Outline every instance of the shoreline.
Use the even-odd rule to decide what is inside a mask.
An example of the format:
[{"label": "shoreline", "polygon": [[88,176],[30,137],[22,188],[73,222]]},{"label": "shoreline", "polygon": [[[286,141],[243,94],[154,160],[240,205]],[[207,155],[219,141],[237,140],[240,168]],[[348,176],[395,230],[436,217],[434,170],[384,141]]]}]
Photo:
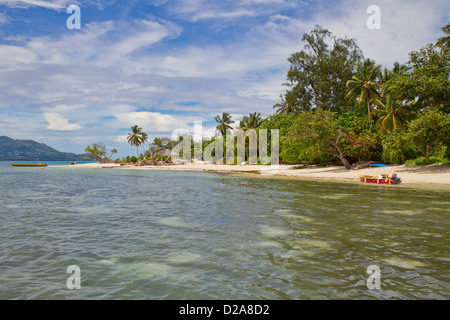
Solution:
[{"label": "shoreline", "polygon": [[[406,165],[388,167],[383,170],[376,168],[369,168],[347,171],[344,167],[336,166],[298,168],[298,165],[283,165],[275,166],[253,165],[234,165],[192,164],[178,165],[156,166],[141,166],[125,165],[110,163],[89,163],[85,164],[63,165],[57,167],[128,170],[184,171],[189,172],[208,172],[245,175],[261,178],[271,178],[300,180],[321,181],[346,182],[356,182],[361,183],[358,175],[376,174],[385,172],[389,174],[396,173],[402,179],[402,183],[395,186],[428,187],[437,187],[450,188],[450,166],[446,165],[412,166],[404,166]],[[378,184],[366,183],[363,185],[376,185]]]}]

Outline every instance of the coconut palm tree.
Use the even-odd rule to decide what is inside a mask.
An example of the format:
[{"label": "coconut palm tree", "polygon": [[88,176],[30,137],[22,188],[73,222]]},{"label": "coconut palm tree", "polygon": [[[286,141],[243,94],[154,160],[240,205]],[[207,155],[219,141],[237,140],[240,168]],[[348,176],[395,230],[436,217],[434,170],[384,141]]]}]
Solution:
[{"label": "coconut palm tree", "polygon": [[370,59],[366,59],[363,63],[359,62],[357,64],[357,70],[356,74],[351,78],[353,79],[347,81],[346,86],[348,90],[346,97],[348,99],[357,99],[358,104],[361,105],[366,104],[368,109],[368,115],[370,120],[371,116],[371,104],[379,102],[380,96],[379,89],[381,88],[381,84],[377,81],[380,73],[381,65],[376,65],[374,61]]},{"label": "coconut palm tree", "polygon": [[436,45],[441,47],[443,51],[448,51],[450,48],[450,23],[447,24],[447,25],[442,28],[442,31],[448,36],[441,37],[436,44]]},{"label": "coconut palm tree", "polygon": [[128,141],[132,146],[135,145],[137,150],[137,158],[139,158],[139,154],[138,147],[144,142],[144,138],[143,135],[147,135],[143,132],[142,133],[142,128],[138,127],[138,125],[134,125],[136,126],[131,127],[131,133],[129,133],[127,139]]},{"label": "coconut palm tree", "polygon": [[[245,130],[243,131],[259,128],[262,124],[263,120],[260,113],[254,112],[255,113],[250,113],[249,116],[244,116],[239,125],[240,129]],[[249,149],[247,139],[246,140],[246,152],[247,160],[249,157]],[[259,137],[258,135],[256,136],[257,146],[259,146]]]},{"label": "coconut palm tree", "polygon": [[148,142],[148,134],[143,132],[141,134],[141,140],[143,148],[143,152],[144,158],[145,160],[145,151],[146,153],[145,147],[145,143]]},{"label": "coconut palm tree", "polygon": [[250,113],[249,116],[244,116],[242,120],[240,122],[240,128],[244,130],[255,129],[261,126],[263,120],[260,113],[254,112],[255,113]]},{"label": "coconut palm tree", "polygon": [[295,111],[296,110],[295,105],[295,98],[293,93],[288,91],[288,93],[287,91],[284,98],[283,95],[280,95],[282,102],[276,104],[272,107],[277,109],[276,112],[278,114],[288,114]]},{"label": "coconut palm tree", "polygon": [[216,128],[222,135],[223,136],[225,136],[227,131],[227,129],[231,129],[233,128],[229,125],[235,122],[231,120],[231,115],[228,113],[223,113],[221,117],[220,116],[220,115],[215,116],[214,119],[219,123]]},{"label": "coconut palm tree", "polygon": [[411,68],[404,64],[400,64],[399,62],[395,62],[392,71],[387,68],[384,69],[383,73],[380,73],[379,77],[381,82],[382,83],[386,82],[391,79],[397,76],[403,76],[408,74]]},{"label": "coconut palm tree", "polygon": [[273,108],[277,108],[276,113],[279,114],[287,114],[292,112],[293,110],[292,106],[288,103],[284,101],[282,103],[278,103],[273,106]]},{"label": "coconut palm tree", "polygon": [[412,115],[410,111],[410,104],[405,102],[401,102],[392,98],[388,95],[385,102],[379,102],[380,109],[376,109],[371,113],[378,119],[376,124],[380,129],[380,134],[385,135],[388,133],[392,133],[395,129],[403,127],[403,123],[411,117]]},{"label": "coconut palm tree", "polygon": [[409,67],[405,64],[400,64],[399,62],[395,62],[394,65],[394,67],[391,72],[393,76],[400,76],[407,75],[408,73],[411,68]]}]

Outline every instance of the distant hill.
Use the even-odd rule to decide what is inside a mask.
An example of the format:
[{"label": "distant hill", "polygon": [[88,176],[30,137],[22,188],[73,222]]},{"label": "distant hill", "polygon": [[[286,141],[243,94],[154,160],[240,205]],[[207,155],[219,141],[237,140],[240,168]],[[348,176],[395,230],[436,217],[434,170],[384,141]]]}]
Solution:
[{"label": "distant hill", "polygon": [[31,140],[17,140],[4,136],[0,136],[0,161],[18,161],[22,160],[27,161],[84,161],[95,160],[92,158],[85,154],[77,154],[60,152],[42,143]]}]

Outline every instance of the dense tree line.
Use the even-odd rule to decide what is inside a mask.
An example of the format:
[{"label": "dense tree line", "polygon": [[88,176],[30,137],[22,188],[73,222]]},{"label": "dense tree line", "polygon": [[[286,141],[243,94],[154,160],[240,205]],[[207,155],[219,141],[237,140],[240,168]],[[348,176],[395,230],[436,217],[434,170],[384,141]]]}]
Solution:
[{"label": "dense tree line", "polygon": [[[281,163],[296,164],[325,164],[340,163],[348,169],[360,162],[381,161],[394,164],[406,163],[449,163],[450,151],[450,23],[441,29],[446,35],[437,41],[409,54],[409,61],[403,63],[397,62],[390,68],[384,68],[369,58],[365,58],[355,39],[339,38],[319,25],[301,38],[304,43],[303,50],[293,53],[288,60],[291,65],[287,73],[286,92],[280,96],[280,102],[274,105],[276,113],[263,119],[258,111],[243,117],[236,127],[243,130],[279,129]],[[180,141],[173,141],[167,138],[157,138],[148,144],[148,135],[137,126],[133,126],[127,142],[136,147],[136,157],[127,157],[124,162],[154,159],[154,152],[172,148]],[[232,116],[226,112],[215,117],[218,136],[223,137],[234,130]],[[104,144],[86,148],[88,153],[99,158],[108,158]],[[201,142],[203,150],[218,138]],[[192,141],[192,153],[194,156],[194,145]],[[143,153],[138,153],[141,145]]]},{"label": "dense tree line", "polygon": [[[285,163],[315,163],[328,164],[337,160],[348,168],[354,163],[360,161],[382,161],[392,163],[400,163],[422,157],[429,163],[438,162],[447,163],[450,156],[450,56],[448,36],[442,38],[435,44],[430,44],[418,51],[410,52],[409,60],[404,64],[397,62],[391,68],[384,69],[373,60],[364,58],[354,39],[338,39],[319,25],[314,30],[304,35],[302,39],[305,43],[303,50],[292,55],[289,59],[291,67],[287,74],[286,92],[281,97],[281,102],[276,104],[277,113],[264,120],[262,128],[280,128],[282,148],[281,157]],[[441,29],[448,35],[449,25]]]}]

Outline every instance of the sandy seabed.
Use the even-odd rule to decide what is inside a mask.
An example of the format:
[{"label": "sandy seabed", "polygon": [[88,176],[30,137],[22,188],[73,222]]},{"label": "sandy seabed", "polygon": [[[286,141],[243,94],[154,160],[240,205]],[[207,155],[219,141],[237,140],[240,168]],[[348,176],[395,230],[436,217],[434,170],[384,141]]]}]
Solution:
[{"label": "sandy seabed", "polygon": [[450,166],[446,165],[412,166],[394,166],[383,168],[368,168],[364,169],[347,171],[344,167],[335,166],[325,167],[302,167],[291,165],[266,166],[262,165],[233,165],[195,164],[191,164],[160,166],[140,166],[98,163],[89,163],[87,164],[77,164],[64,167],[79,168],[105,168],[121,170],[125,169],[142,170],[158,170],[181,171],[206,172],[213,172],[235,174],[245,174],[262,177],[271,178],[301,179],[312,180],[322,180],[348,182],[360,182],[359,174],[368,175],[383,173],[391,174],[395,173],[402,179],[402,185],[427,186],[438,185],[442,187],[450,189]]}]

